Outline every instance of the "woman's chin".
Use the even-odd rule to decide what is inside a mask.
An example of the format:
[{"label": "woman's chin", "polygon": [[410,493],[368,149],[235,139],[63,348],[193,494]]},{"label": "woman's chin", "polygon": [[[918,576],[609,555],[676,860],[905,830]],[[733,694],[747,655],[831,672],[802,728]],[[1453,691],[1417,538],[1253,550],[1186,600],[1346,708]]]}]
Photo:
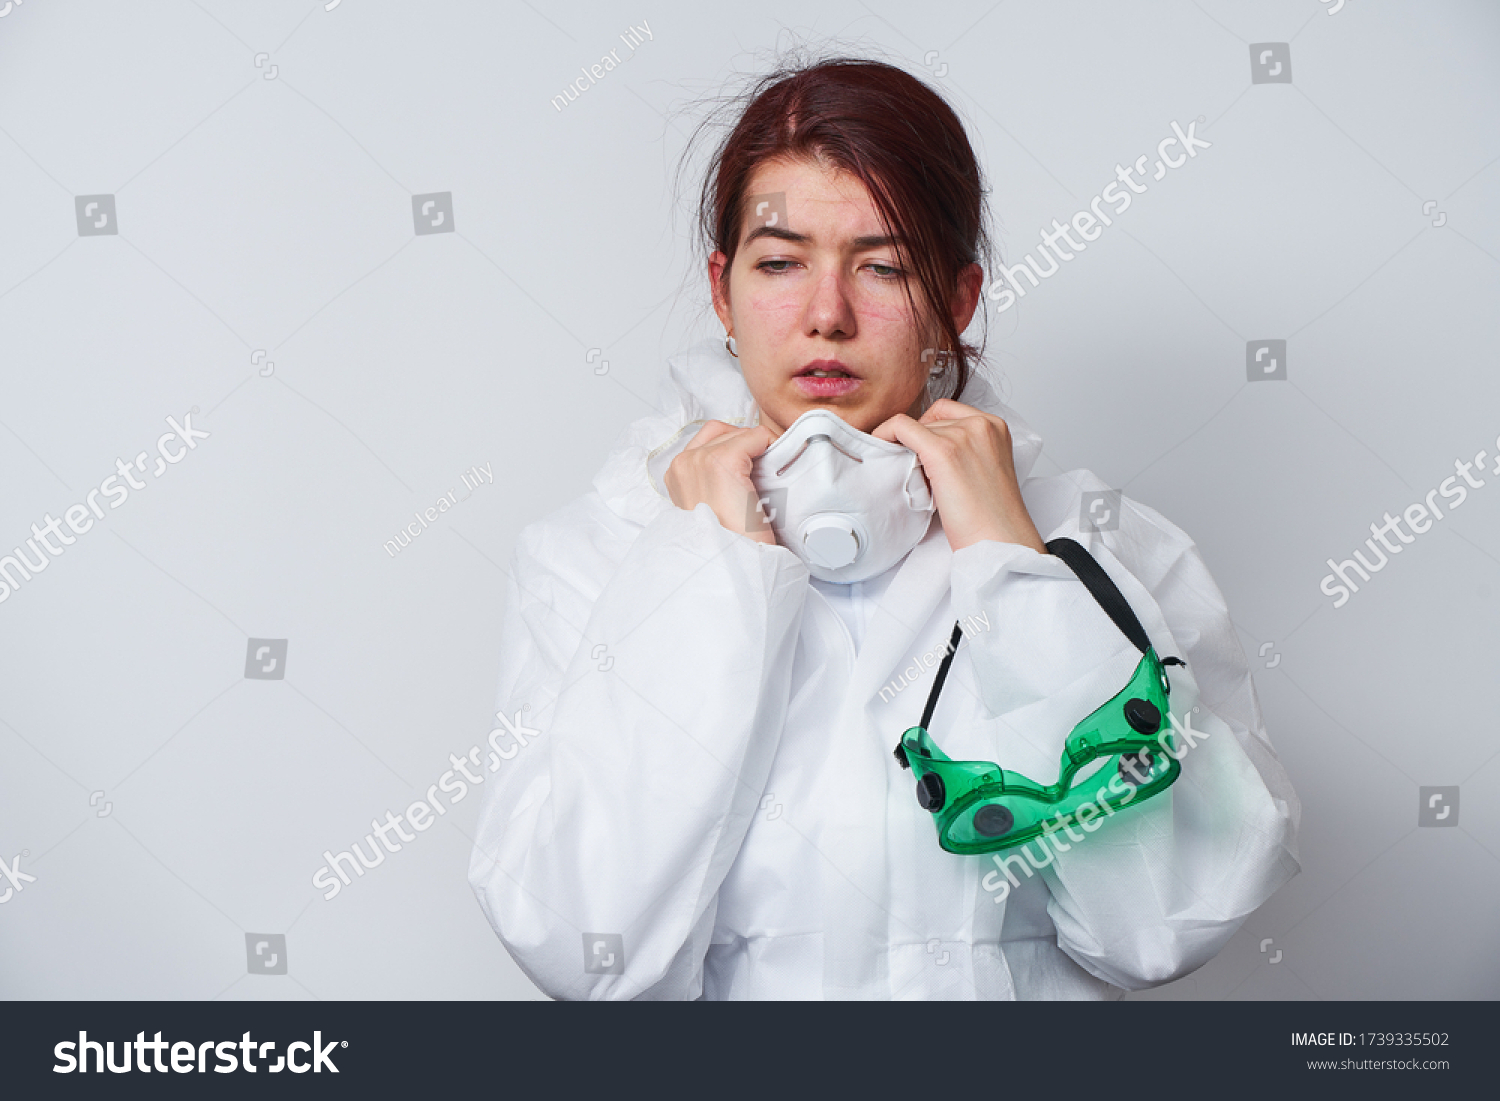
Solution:
[{"label": "woman's chin", "polygon": [[857,430],[868,433],[895,414],[906,410],[903,405],[884,413],[869,400],[871,395],[858,393],[847,397],[812,399],[796,394],[789,394],[771,406],[761,405],[763,424],[769,417],[771,427],[779,426],[778,435],[805,413],[815,410],[824,410],[835,414]]},{"label": "woman's chin", "polygon": [[859,410],[842,407],[833,401],[799,403],[788,411],[787,427],[802,415],[815,409],[833,413],[859,431],[869,431],[864,426],[867,418],[861,416]]}]

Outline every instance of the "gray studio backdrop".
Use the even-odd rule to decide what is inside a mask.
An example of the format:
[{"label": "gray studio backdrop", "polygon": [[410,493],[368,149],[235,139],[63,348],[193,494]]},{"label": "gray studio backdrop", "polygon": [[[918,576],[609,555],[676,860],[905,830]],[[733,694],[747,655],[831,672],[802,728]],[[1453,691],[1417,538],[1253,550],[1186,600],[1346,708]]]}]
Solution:
[{"label": "gray studio backdrop", "polygon": [[1007,264],[1016,264],[1127,169],[1142,190],[1088,246],[1012,304],[993,286],[988,360],[1010,402],[1047,440],[1039,475],[1087,467],[1192,534],[1227,598],[1255,672],[1268,730],[1303,799],[1302,870],[1201,972],[1138,998],[1490,998],[1500,995],[1500,764],[1495,725],[1500,577],[1500,378],[1494,368],[1500,294],[1500,9],[1495,4],[1336,0],[1106,2],[627,4],[0,0],[0,554],[15,554],[0,618],[0,990],[8,998],[539,998],[490,931],[464,879],[480,788],[329,900],[312,877],[389,811],[401,813],[493,729],[504,568],[519,529],[583,491],[622,426],[651,409],[667,356],[717,329],[686,241],[689,194],[674,199],[672,172],[702,101],[787,41],[837,39],[903,64],[948,93],[972,128]]}]

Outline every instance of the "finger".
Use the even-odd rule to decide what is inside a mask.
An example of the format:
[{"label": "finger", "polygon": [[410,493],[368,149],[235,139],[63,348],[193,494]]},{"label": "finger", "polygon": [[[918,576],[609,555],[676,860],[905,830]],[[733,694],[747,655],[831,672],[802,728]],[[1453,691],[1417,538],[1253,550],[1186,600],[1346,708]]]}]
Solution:
[{"label": "finger", "polygon": [[982,429],[985,434],[997,430],[1002,439],[1010,440],[1010,428],[1005,420],[995,415],[954,402],[947,403],[962,412],[952,419],[944,419],[941,411],[935,417],[932,410],[928,410],[921,419],[921,423],[932,429],[956,428],[965,433]]},{"label": "finger", "polygon": [[909,415],[902,413],[893,416],[872,430],[870,434],[886,442],[893,443],[899,442],[896,433],[896,426],[898,422],[904,422],[916,423]]},{"label": "finger", "polygon": [[930,427],[922,424],[905,414],[897,414],[876,428],[872,435],[889,442],[898,443],[917,453],[919,460],[931,444],[940,438]]},{"label": "finger", "polygon": [[921,423],[928,424],[936,420],[954,420],[977,415],[984,416],[983,412],[973,407],[948,398],[941,398],[935,402],[925,411],[920,419]]},{"label": "finger", "polygon": [[764,453],[775,438],[771,430],[763,426],[756,426],[752,428],[734,430],[734,434],[723,436],[714,444],[716,448],[733,455],[752,459]]},{"label": "finger", "polygon": [[716,420],[708,420],[688,444],[684,450],[692,450],[706,445],[727,434],[738,430],[724,422]]}]

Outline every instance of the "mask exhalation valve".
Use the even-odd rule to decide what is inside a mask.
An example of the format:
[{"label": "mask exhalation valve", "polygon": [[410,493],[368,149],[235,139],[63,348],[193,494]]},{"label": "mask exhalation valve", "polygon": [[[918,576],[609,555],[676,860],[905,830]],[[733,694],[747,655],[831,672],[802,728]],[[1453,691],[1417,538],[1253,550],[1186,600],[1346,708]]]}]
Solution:
[{"label": "mask exhalation valve", "polygon": [[854,523],[850,517],[836,513],[823,513],[809,518],[802,526],[800,537],[808,558],[817,565],[826,569],[835,570],[850,566],[858,560],[863,549]]}]

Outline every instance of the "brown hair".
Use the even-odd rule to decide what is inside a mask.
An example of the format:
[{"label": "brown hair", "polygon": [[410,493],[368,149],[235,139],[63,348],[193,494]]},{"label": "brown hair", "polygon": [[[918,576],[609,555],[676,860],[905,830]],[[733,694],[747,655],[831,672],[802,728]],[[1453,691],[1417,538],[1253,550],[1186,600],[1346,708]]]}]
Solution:
[{"label": "brown hair", "polygon": [[[733,262],[739,245],[746,188],[756,168],[764,161],[784,157],[818,159],[858,177],[869,191],[886,231],[900,240],[923,296],[920,308],[908,282],[906,292],[916,317],[933,317],[941,328],[943,345],[952,351],[942,377],[942,393],[959,398],[983,347],[964,344],[950,313],[961,269],[976,261],[988,270],[991,251],[979,167],[961,121],[943,97],[925,83],[897,67],[877,61],[838,57],[812,63],[783,65],[759,80],[734,106],[748,100],[731,131],[714,152],[703,181],[698,210],[698,234],[705,251],[721,251]],[[725,266],[723,288],[727,294],[729,266]]]}]

